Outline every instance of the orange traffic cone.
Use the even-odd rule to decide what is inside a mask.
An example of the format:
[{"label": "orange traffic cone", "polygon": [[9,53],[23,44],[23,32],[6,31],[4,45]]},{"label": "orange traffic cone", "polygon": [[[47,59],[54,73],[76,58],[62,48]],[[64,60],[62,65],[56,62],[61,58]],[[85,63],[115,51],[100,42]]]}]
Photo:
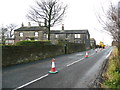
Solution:
[{"label": "orange traffic cone", "polygon": [[86,51],[86,53],[85,57],[88,58],[88,51]]},{"label": "orange traffic cone", "polygon": [[53,57],[52,62],[51,72],[50,70],[49,73],[54,73],[52,74],[57,73],[58,73],[58,72],[55,67],[55,59]]}]

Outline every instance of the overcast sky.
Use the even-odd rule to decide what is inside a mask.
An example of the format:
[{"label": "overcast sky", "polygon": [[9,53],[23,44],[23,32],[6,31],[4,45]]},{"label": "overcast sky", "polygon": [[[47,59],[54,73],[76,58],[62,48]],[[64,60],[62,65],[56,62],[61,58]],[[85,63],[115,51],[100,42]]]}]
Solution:
[{"label": "overcast sky", "polygon": [[[65,28],[65,30],[72,30],[79,29],[77,30],[84,29],[88,29],[90,34],[91,39],[92,37],[93,39],[94,37],[98,44],[99,42],[100,41],[104,41],[105,44],[110,44],[112,40],[110,36],[102,32],[101,32],[97,30],[101,29],[101,28],[96,18],[95,13],[101,10],[101,5],[106,8],[108,7],[108,2],[111,1],[114,3],[116,3],[120,0],[59,0],[62,1],[66,4],[68,4],[68,8],[67,12],[66,17],[62,23],[64,24]],[[35,0],[0,0],[0,28],[2,25],[5,26],[12,23],[18,25],[19,28],[23,22],[25,26],[27,26],[29,21],[26,17],[26,15],[28,12],[30,8],[30,6],[35,5]],[[51,28],[54,29],[61,30],[61,25],[55,26],[57,27]],[[35,23],[33,22],[30,23],[33,25],[35,25]]]}]

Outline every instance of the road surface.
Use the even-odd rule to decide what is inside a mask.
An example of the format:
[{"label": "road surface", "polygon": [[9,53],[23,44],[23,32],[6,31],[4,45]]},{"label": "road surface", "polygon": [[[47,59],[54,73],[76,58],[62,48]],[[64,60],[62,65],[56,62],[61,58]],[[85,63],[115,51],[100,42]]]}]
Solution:
[{"label": "road surface", "polygon": [[109,56],[112,50],[112,47],[108,47],[102,50],[100,49],[99,48],[97,54],[96,51],[92,49],[88,51],[88,58],[85,58],[85,51],[71,54],[54,57],[55,59],[56,68],[58,71],[58,73],[56,74],[49,74],[48,72],[50,71],[51,67],[51,58],[45,60],[37,61],[32,63],[26,64],[17,65],[5,68],[3,68],[3,88],[9,88],[17,90],[17,89],[26,88],[89,88],[99,74],[103,64]]}]

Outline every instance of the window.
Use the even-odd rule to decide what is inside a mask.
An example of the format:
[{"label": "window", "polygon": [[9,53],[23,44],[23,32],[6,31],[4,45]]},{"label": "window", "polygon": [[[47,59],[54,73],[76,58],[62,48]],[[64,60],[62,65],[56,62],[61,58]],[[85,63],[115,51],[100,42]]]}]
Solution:
[{"label": "window", "polygon": [[79,35],[75,34],[75,38],[78,38],[78,36]]},{"label": "window", "polygon": [[58,35],[56,33],[55,38],[58,38]]},{"label": "window", "polygon": [[46,38],[48,38],[48,34],[46,34]]},{"label": "window", "polygon": [[44,34],[44,38],[48,38],[48,34]]},{"label": "window", "polygon": [[23,32],[20,32],[20,37],[23,37]]},{"label": "window", "polygon": [[75,38],[80,38],[82,36],[79,34],[75,34]]},{"label": "window", "polygon": [[77,38],[77,34],[75,34],[75,38]]},{"label": "window", "polygon": [[35,32],[35,36],[38,37],[38,32]]},{"label": "window", "polygon": [[66,34],[67,39],[68,38],[71,38],[71,34]]},{"label": "window", "polygon": [[80,34],[78,34],[78,38],[80,38]]},{"label": "window", "polygon": [[27,41],[28,39],[28,41],[32,39],[28,38],[26,38]]},{"label": "window", "polygon": [[86,35],[87,39],[89,39],[88,34],[87,37]]}]

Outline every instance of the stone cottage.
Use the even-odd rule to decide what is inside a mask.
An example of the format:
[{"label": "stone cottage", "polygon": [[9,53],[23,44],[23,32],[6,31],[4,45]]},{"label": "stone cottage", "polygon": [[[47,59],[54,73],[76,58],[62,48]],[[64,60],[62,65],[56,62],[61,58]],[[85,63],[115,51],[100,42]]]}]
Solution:
[{"label": "stone cottage", "polygon": [[90,48],[90,35],[88,31],[89,30],[63,30],[65,31],[57,30],[51,30],[51,39],[53,42],[57,42],[59,40],[65,40],[72,43],[84,43],[86,47],[86,48]]},{"label": "stone cottage", "polygon": [[96,40],[94,38],[90,38],[90,44],[91,48],[96,48]]},{"label": "stone cottage", "polygon": [[[86,47],[86,48],[90,48],[90,35],[88,30],[64,30],[64,26],[62,26],[62,30],[51,30],[50,34],[51,32],[50,38],[52,42],[52,43],[56,44],[58,40],[65,40],[69,42],[76,43],[84,43]],[[15,43],[20,41],[27,40],[36,40],[34,41],[43,40],[48,40],[48,34],[47,30],[48,31],[47,27],[43,26],[32,26],[28,25],[30,26],[25,27],[27,26],[23,26],[15,30],[14,29]]]},{"label": "stone cottage", "polygon": [[47,31],[47,28],[43,26],[31,26],[25,27],[23,26],[19,28],[15,30],[14,29],[14,33],[15,43],[20,41],[27,40],[36,40],[34,41],[43,40],[47,40],[45,39],[47,36],[46,37],[47,33],[46,35]]}]

